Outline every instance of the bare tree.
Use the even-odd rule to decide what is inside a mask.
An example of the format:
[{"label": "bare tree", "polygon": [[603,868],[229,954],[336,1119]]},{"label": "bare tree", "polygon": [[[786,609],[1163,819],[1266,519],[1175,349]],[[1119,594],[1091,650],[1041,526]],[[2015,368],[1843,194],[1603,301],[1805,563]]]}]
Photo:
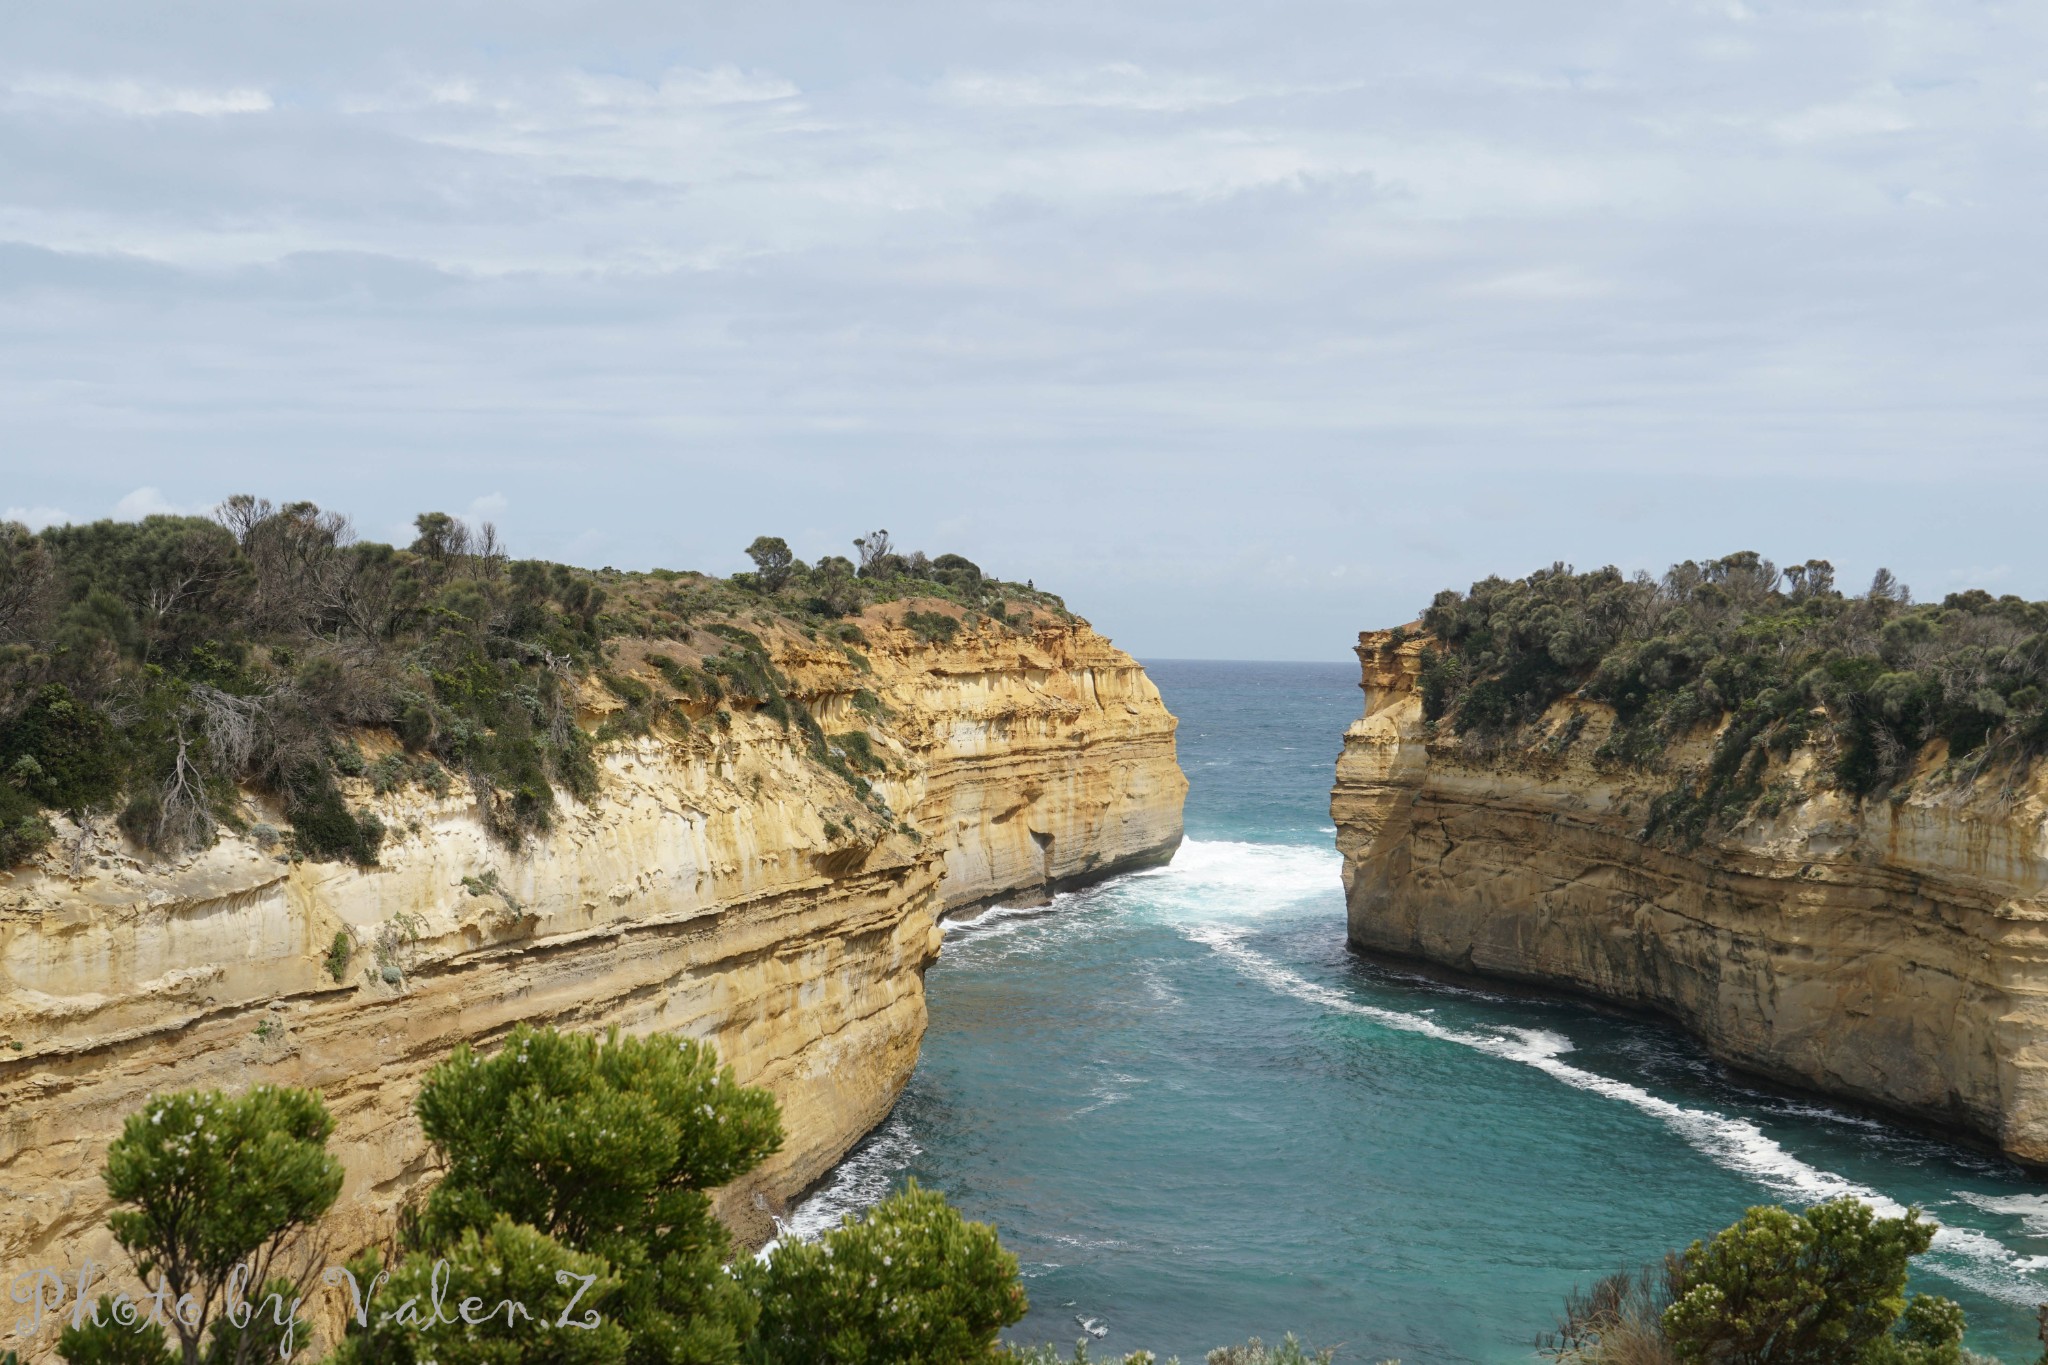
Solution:
[{"label": "bare tree", "polygon": [[322,511],[312,502],[294,502],[277,510],[266,500],[238,494],[216,508],[215,518],[234,532],[250,567],[253,584],[248,616],[261,629],[320,631],[331,626],[341,592],[339,580],[349,571],[342,553],[354,540],[353,528],[346,516]]},{"label": "bare tree", "polygon": [[860,556],[860,573],[864,576],[872,576],[877,573],[882,561],[893,552],[893,545],[888,530],[882,529],[852,541]]},{"label": "bare tree", "polygon": [[1898,605],[1910,605],[1912,600],[1911,590],[1896,578],[1888,568],[1881,567],[1876,572],[1866,596],[1871,602],[1886,602]]}]

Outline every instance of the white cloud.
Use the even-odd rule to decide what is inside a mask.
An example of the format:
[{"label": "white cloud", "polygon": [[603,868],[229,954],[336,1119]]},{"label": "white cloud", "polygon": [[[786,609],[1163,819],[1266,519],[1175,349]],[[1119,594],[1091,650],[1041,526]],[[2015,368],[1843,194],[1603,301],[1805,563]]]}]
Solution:
[{"label": "white cloud", "polygon": [[1868,92],[1853,99],[1816,105],[1775,121],[1774,129],[1781,138],[1793,143],[1815,143],[1850,138],[1870,137],[1910,130],[1916,126],[1896,91],[1881,90]]},{"label": "white cloud", "polygon": [[1946,583],[1960,590],[1976,587],[1990,588],[2012,578],[2013,572],[2011,565],[1997,565],[1945,569],[1943,575]]},{"label": "white cloud", "polygon": [[494,492],[471,500],[462,518],[466,524],[474,527],[486,522],[494,522],[504,514],[509,505],[508,499],[501,493]]},{"label": "white cloud", "polygon": [[25,524],[31,531],[38,531],[52,525],[68,525],[76,519],[60,508],[44,506],[23,507],[9,506],[0,515],[0,520]]},{"label": "white cloud", "polygon": [[185,507],[173,504],[166,499],[159,488],[147,486],[137,488],[121,498],[114,506],[111,517],[118,521],[137,521],[152,515],[202,515],[211,509]]},{"label": "white cloud", "polygon": [[705,70],[674,68],[654,81],[578,72],[569,77],[569,85],[583,104],[595,107],[680,108],[759,103],[797,98],[802,92],[794,83],[769,73],[745,71],[728,64]]},{"label": "white cloud", "polygon": [[269,93],[256,87],[201,89],[152,84],[131,79],[92,80],[62,75],[44,75],[15,80],[8,89],[18,99],[59,104],[88,105],[135,117],[180,114],[207,116],[264,112],[274,108]]},{"label": "white cloud", "polygon": [[1614,293],[1617,287],[1613,281],[1588,274],[1574,266],[1522,270],[1489,277],[1462,287],[1459,292],[1475,297],[1510,299],[1536,302],[1584,300],[1598,298]]},{"label": "white cloud", "polygon": [[952,72],[939,81],[934,91],[944,101],[971,106],[1121,109],[1164,113],[1223,107],[1262,97],[1327,92],[1347,87],[1333,85],[1295,86],[1252,83],[1217,75],[1150,71],[1131,62],[1115,62],[1067,72],[1030,74],[977,71]]}]

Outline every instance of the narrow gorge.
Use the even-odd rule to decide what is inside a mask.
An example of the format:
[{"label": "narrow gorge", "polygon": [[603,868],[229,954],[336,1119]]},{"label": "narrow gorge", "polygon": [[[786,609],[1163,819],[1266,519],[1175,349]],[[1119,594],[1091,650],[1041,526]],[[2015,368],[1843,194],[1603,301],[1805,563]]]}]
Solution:
[{"label": "narrow gorge", "polygon": [[[2048,1163],[2048,773],[2023,759],[1971,770],[1945,739],[1905,744],[1898,772],[1883,792],[1863,797],[1844,788],[1842,742],[1819,733],[1823,709],[1776,691],[1693,725],[1671,725],[1650,752],[1630,751],[1624,716],[1593,687],[1529,688],[1524,723],[1511,733],[1453,724],[1459,714],[1443,698],[1445,641],[1412,628],[1360,635],[1364,713],[1346,732],[1332,797],[1353,948],[1576,993],[1673,1019],[1736,1068],[1915,1119],[1991,1144],[2024,1163]],[[1765,706],[1797,723],[1779,746],[1744,750]],[[1687,831],[1672,824],[1710,797],[1725,804]]]},{"label": "narrow gorge", "polygon": [[[597,796],[562,807],[552,826],[512,850],[492,834],[487,806],[459,777],[441,793],[343,780],[347,800],[381,820],[385,835],[374,866],[293,859],[261,820],[199,851],[151,859],[101,822],[86,828],[59,818],[50,847],[0,880],[0,1258],[8,1266],[113,1264],[99,1169],[108,1142],[152,1090],[273,1083],[314,1087],[332,1109],[348,1181],[325,1229],[340,1247],[372,1241],[429,1172],[411,1104],[423,1072],[459,1042],[488,1044],[521,1021],[577,1029],[666,1030],[713,1040],[742,1083],[766,1086],[780,1102],[787,1142],[770,1164],[722,1196],[721,1210],[743,1238],[761,1241],[778,1213],[886,1115],[912,1072],[927,1019],[922,976],[937,954],[943,916],[1169,860],[1180,841],[1184,780],[1175,760],[1175,722],[1140,666],[1077,618],[1049,613],[1001,623],[953,611],[942,639],[904,629],[901,603],[856,616],[861,649],[777,622],[757,626],[801,725],[769,708],[668,697],[677,720],[600,742]],[[589,676],[576,685],[579,720],[591,729],[705,653],[673,642],[628,639],[613,644],[608,686]],[[858,774],[805,735],[840,739],[859,731]],[[356,736],[370,761],[399,748],[387,732]]]}]

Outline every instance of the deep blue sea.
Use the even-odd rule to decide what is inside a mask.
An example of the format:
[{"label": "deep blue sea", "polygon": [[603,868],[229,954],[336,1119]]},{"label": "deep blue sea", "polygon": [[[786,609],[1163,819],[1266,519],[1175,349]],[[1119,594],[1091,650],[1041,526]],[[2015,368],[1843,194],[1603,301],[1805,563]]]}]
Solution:
[{"label": "deep blue sea", "polygon": [[2048,1189],[2006,1164],[1816,1100],[1777,1094],[1728,1073],[1672,1030],[1577,1004],[1434,980],[1354,958],[1344,948],[1344,909],[1327,803],[1342,732],[1361,706],[1354,665],[1147,662],[1179,722],[1180,760],[1190,779],[1185,843],[1173,864],[1058,898],[1053,907],[954,926],[928,979],[931,1021],[917,1072],[895,1112],[797,1215],[813,1231],[913,1176],[997,1229],[1022,1262],[1033,1310],[1011,1338],[1072,1345],[1082,1316],[1110,1326],[1093,1351],[1149,1349],[1195,1362],[1217,1344],[1292,1330],[1354,1362],[1526,1361],[1570,1287],[1715,1232],[1757,1202],[1805,1203],[1838,1194],[1924,1207],[1946,1226],[1914,1282],[1965,1304],[1974,1347],[2018,1364],[2038,1356],[2032,1306],[2048,1296]]}]

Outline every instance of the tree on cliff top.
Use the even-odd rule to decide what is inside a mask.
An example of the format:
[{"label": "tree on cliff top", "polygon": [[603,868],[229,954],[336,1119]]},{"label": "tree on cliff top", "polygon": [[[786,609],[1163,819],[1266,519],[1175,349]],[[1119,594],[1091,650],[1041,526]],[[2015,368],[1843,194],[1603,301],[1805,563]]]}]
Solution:
[{"label": "tree on cliff top", "polygon": [[803,566],[795,559],[786,541],[779,537],[759,536],[748,546],[746,553],[756,566],[756,575],[762,590],[772,593],[778,592],[789,580],[793,571]]}]

